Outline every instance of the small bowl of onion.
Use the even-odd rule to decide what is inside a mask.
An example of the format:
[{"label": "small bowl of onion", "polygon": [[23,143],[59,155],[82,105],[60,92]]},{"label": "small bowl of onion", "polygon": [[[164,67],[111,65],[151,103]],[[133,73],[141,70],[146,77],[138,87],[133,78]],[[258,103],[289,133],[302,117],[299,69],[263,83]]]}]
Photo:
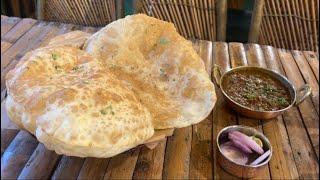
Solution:
[{"label": "small bowl of onion", "polygon": [[219,132],[217,138],[217,156],[218,162],[223,169],[228,172],[238,177],[245,178],[250,178],[258,176],[262,172],[264,167],[268,165],[272,155],[272,148],[270,143],[266,136],[260,132],[253,128],[239,125],[235,125],[226,127]]}]

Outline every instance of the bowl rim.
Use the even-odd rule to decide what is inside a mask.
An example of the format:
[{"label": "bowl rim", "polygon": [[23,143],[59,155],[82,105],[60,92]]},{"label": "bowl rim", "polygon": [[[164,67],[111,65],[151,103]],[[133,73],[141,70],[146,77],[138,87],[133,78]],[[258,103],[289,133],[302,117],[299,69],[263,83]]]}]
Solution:
[{"label": "bowl rim", "polygon": [[[269,140],[265,135],[254,128],[252,127],[240,125],[232,125],[230,126],[224,127],[224,128],[220,130],[216,138],[216,144],[220,154],[230,162],[243,167],[257,168],[263,166],[268,163],[271,159],[273,153],[273,149],[271,144]],[[258,134],[264,138],[266,142],[269,146],[270,154],[268,158],[264,162],[257,165],[251,165],[241,164],[234,161],[226,157],[221,151],[219,142],[219,138],[222,133],[229,129],[233,129],[231,128],[237,128],[248,129],[256,134]]]},{"label": "bowl rim", "polygon": [[[233,103],[238,106],[249,111],[259,113],[274,113],[281,112],[285,111],[290,108],[295,104],[297,96],[297,93],[295,88],[291,81],[288,80],[288,78],[275,71],[266,68],[251,66],[240,66],[238,67],[232,68],[232,69],[226,72],[221,76],[220,81],[220,87],[221,91],[226,98]],[[266,71],[279,77],[280,78],[281,78],[287,82],[294,93],[294,97],[291,97],[291,104],[288,106],[282,109],[269,111],[260,111],[252,109],[241,104],[235,101],[231,98],[227,94],[224,89],[223,84],[223,80],[227,75],[235,72],[236,71],[242,70],[243,69],[253,69],[261,71]],[[284,83],[280,81],[281,85],[282,84]]]}]

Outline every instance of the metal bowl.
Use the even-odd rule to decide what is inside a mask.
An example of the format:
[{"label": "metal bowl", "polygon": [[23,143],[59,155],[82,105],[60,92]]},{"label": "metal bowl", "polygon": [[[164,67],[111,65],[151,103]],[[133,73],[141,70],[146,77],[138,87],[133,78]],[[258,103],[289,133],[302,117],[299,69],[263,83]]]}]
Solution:
[{"label": "metal bowl", "polygon": [[[238,177],[244,178],[248,178],[255,177],[261,173],[262,173],[264,167],[267,166],[272,156],[272,151],[273,153],[272,147],[267,137],[255,129],[250,127],[238,125],[233,125],[235,126],[230,126],[226,127],[219,132],[216,139],[217,149],[217,158],[218,162],[223,169],[228,172]],[[221,152],[220,145],[222,143],[228,139],[227,134],[231,131],[235,131],[235,130],[239,131],[249,136],[255,136],[261,139],[263,146],[264,151],[266,151],[270,149],[271,152],[268,158],[261,163],[257,165],[251,166],[253,165],[243,165],[233,161],[229,159]]]},{"label": "metal bowl", "polygon": [[[228,104],[236,111],[245,116],[258,119],[270,119],[276,117],[294,105],[298,105],[308,97],[311,93],[311,87],[307,84],[301,87],[300,89],[296,90],[291,82],[287,78],[280,74],[274,71],[267,69],[258,67],[246,66],[238,67],[231,70],[223,74],[222,75],[221,70],[218,65],[214,65],[214,69],[213,69],[215,80],[217,84],[220,88]],[[254,73],[255,72],[259,72],[278,80],[280,83],[288,89],[291,97],[291,101],[290,105],[285,108],[279,110],[273,111],[260,111],[249,108],[240,104],[232,99],[227,95],[225,91],[225,87],[223,87],[223,83],[228,76],[234,73],[241,71],[245,71]]]}]

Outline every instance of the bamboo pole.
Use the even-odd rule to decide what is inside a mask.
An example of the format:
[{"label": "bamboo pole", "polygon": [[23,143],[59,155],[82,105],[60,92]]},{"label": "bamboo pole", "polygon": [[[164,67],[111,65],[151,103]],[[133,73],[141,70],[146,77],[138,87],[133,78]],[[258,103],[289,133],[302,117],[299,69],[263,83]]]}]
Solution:
[{"label": "bamboo pole", "polygon": [[256,43],[258,42],[259,30],[260,29],[263,12],[264,0],[255,0],[252,16],[250,26],[248,42],[252,43]]},{"label": "bamboo pole", "polygon": [[[312,37],[310,38],[314,39],[315,42],[312,44],[313,48],[312,47],[313,51],[319,52],[318,51],[318,42],[317,31],[318,33],[316,26],[316,20],[315,9],[315,5],[314,0],[309,1],[311,2],[311,12],[312,28]],[[318,6],[317,8],[319,8]]]},{"label": "bamboo pole", "polygon": [[311,0],[304,0],[305,6],[304,6],[306,10],[307,26],[308,24],[307,29],[308,29],[307,33],[307,37],[310,41],[309,48],[310,46],[310,50],[314,51],[313,42],[314,44],[313,40],[312,35],[311,37],[312,31],[310,17],[311,12],[310,14],[309,9],[309,1]]},{"label": "bamboo pole", "polygon": [[184,24],[184,28],[186,29],[187,37],[191,38],[192,37],[193,37],[192,31],[190,26],[189,25],[190,18],[189,20],[185,11],[185,7],[184,2],[180,0],[181,1],[174,0],[174,3],[179,4],[181,13],[182,15],[182,17],[181,17]]},{"label": "bamboo pole", "polygon": [[[270,36],[266,36],[265,39],[268,43],[269,45],[270,43],[274,46],[277,46],[276,39],[275,41],[276,34],[275,36],[276,31],[275,31],[274,27],[272,27],[270,22],[269,21],[271,17],[269,16],[265,16],[262,20],[262,27],[264,30],[265,31],[270,33]],[[265,14],[268,14],[267,10],[268,8],[268,2],[266,2],[264,7],[263,9]]]},{"label": "bamboo pole", "polygon": [[116,18],[119,19],[123,17],[124,17],[124,0],[116,0]]},{"label": "bamboo pole", "polygon": [[300,17],[301,17],[300,12],[301,11],[297,11],[297,7],[299,7],[298,3],[297,1],[299,0],[294,0],[293,5],[293,12],[295,16],[295,25],[300,28],[297,28],[298,33],[297,37],[298,35],[299,43],[299,49],[303,50],[304,48],[305,50],[305,43],[303,39],[303,34],[301,18],[297,18]]},{"label": "bamboo pole", "polygon": [[[284,33],[287,33],[288,34],[289,42],[288,40],[289,47],[287,47],[287,49],[291,49],[293,48],[293,44],[292,35],[291,36],[292,30],[291,32],[289,25],[290,27],[289,21],[287,17],[284,17],[285,29],[286,29]],[[287,14],[286,9],[286,1],[282,0],[283,1],[280,1],[282,9],[281,7],[282,12],[283,10],[282,14]]]},{"label": "bamboo pole", "polygon": [[297,40],[296,35],[296,29],[297,29],[299,28],[295,28],[295,25],[294,27],[292,16],[290,3],[291,1],[291,3],[294,1],[290,0],[290,2],[286,0],[285,2],[287,3],[285,3],[287,6],[287,8],[289,15],[290,27],[289,25],[290,33],[292,33],[293,37],[293,47],[291,48],[298,49],[299,49]]},{"label": "bamboo pole", "polygon": [[188,3],[191,3],[187,0],[182,0],[184,10],[185,10],[186,15],[185,19],[186,17],[186,22],[187,22],[191,33],[191,37],[194,38],[196,37],[196,33],[195,26],[193,24],[194,20],[191,15],[192,8],[188,5],[191,5]]},{"label": "bamboo pole", "polygon": [[[269,17],[271,23],[271,27],[273,27],[274,32],[275,30],[276,41],[276,45],[277,47],[281,47],[281,40],[280,36],[281,38],[280,27],[279,23],[278,21],[277,23],[278,19],[277,17]],[[272,12],[272,8],[270,2],[271,4],[271,1],[267,1],[269,2],[266,4],[268,4],[267,9],[269,10],[268,13],[269,14],[275,14]]]},{"label": "bamboo pole", "polygon": [[199,15],[201,20],[202,32],[202,39],[207,39],[208,35],[207,36],[206,24],[205,26],[206,22],[204,11],[203,0],[197,0],[198,5],[197,7],[199,10]]},{"label": "bamboo pole", "polygon": [[206,30],[208,34],[207,38],[205,39],[212,40],[212,36],[210,28],[211,28],[210,26],[209,13],[210,9],[209,8],[208,1],[206,0],[203,5],[204,5],[205,17],[205,24]]},{"label": "bamboo pole", "polygon": [[217,33],[217,40],[220,41],[226,41],[226,34],[227,16],[227,0],[217,0]]},{"label": "bamboo pole", "polygon": [[310,44],[308,36],[307,23],[305,19],[306,19],[306,15],[305,10],[303,3],[303,1],[302,0],[298,1],[300,2],[300,9],[302,13],[303,21],[302,19],[303,23],[303,27],[304,31],[303,35],[305,36],[303,36],[305,43],[306,41],[306,49],[304,50],[309,49],[311,48],[309,46]]},{"label": "bamboo pole", "polygon": [[38,21],[39,20],[44,20],[44,10],[46,1],[44,0],[37,0],[36,3],[37,1],[37,6],[36,11]]},{"label": "bamboo pole", "polygon": [[178,7],[181,6],[176,0],[172,1],[172,2],[174,5],[175,10],[176,14],[177,18],[178,16],[178,21],[179,21],[183,32],[188,39],[189,35],[187,31],[186,24],[185,25],[183,19],[181,15],[182,15],[182,10],[180,9],[183,9]]},{"label": "bamboo pole", "polygon": [[200,39],[204,39],[204,30],[202,25],[201,12],[199,8],[199,4],[198,0],[194,0],[195,3],[196,13],[198,20],[198,24],[200,28]]}]

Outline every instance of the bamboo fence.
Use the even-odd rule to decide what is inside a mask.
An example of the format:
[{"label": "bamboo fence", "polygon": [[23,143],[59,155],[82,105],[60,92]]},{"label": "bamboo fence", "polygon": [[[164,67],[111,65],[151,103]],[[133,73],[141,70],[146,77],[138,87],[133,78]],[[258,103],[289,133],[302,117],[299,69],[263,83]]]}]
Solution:
[{"label": "bamboo fence", "polygon": [[212,41],[216,40],[216,25],[215,0],[153,0],[141,0],[142,2],[141,8],[136,12],[144,13],[162,20],[168,21],[174,23],[175,26],[180,34],[187,38],[203,39]]},{"label": "bamboo fence", "polygon": [[116,9],[115,0],[45,0],[44,7],[44,19],[51,21],[56,21],[81,25],[94,26],[102,26],[107,24],[115,20],[116,20]]},{"label": "bamboo fence", "polygon": [[303,50],[309,50],[318,52],[319,18],[319,0],[265,0],[265,4],[264,9],[262,23],[260,31],[260,37],[259,43],[266,44],[281,48]]}]

